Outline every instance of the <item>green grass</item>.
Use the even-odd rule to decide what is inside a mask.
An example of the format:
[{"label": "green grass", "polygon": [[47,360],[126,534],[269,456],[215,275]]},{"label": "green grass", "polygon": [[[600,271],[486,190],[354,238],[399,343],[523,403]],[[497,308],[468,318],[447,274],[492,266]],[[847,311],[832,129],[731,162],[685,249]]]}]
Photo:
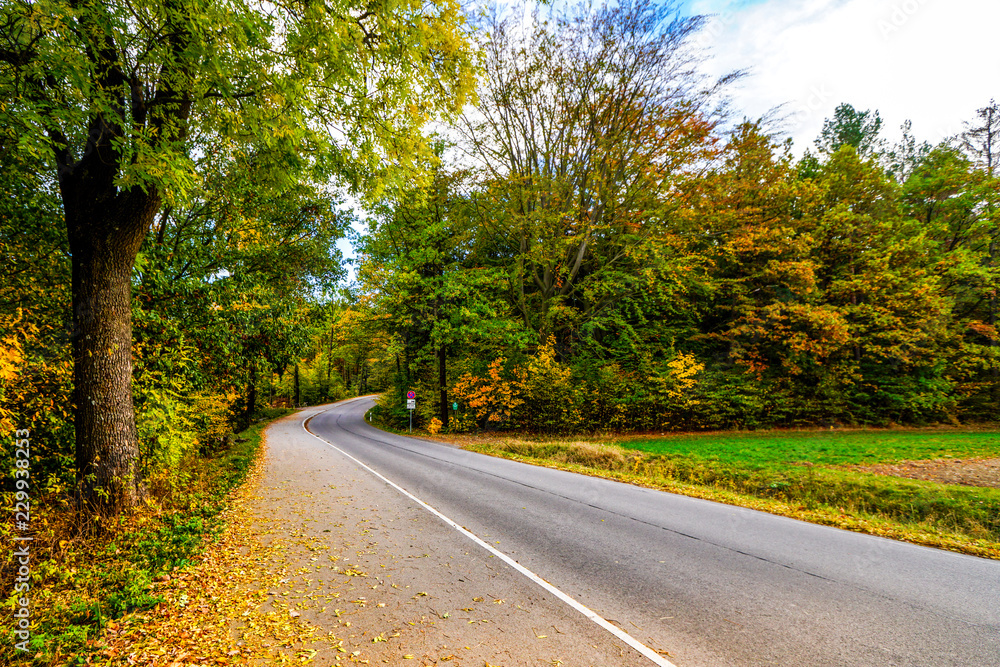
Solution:
[{"label": "green grass", "polygon": [[784,432],[721,434],[711,434],[650,439],[630,439],[616,443],[621,447],[660,455],[677,455],[756,468],[764,468],[799,463],[810,463],[818,465],[861,465],[909,460],[920,460],[945,458],[1000,457],[1000,432],[948,432],[926,431],[885,432],[873,431],[814,431],[810,432]]}]

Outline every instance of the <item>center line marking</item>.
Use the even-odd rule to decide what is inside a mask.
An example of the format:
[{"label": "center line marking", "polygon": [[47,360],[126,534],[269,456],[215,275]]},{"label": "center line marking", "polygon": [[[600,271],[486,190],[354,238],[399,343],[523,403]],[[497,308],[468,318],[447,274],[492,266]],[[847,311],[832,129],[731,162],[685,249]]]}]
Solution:
[{"label": "center line marking", "polygon": [[623,642],[660,667],[677,667],[653,650],[576,600],[515,561],[448,517],[372,468],[337,446],[309,430],[307,424],[312,418],[335,408],[328,409],[311,415],[301,422],[304,431],[354,462],[381,480],[418,504],[460,533],[505,562],[514,569]]}]

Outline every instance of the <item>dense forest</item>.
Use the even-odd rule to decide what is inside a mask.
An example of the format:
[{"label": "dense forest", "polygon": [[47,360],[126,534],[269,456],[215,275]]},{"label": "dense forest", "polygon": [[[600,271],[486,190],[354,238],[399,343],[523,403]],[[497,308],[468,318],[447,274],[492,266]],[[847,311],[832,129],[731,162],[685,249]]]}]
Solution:
[{"label": "dense forest", "polygon": [[[964,422],[995,418],[1000,400],[1000,340],[997,333],[1000,233],[997,176],[1000,107],[992,101],[968,114],[965,132],[937,145],[924,144],[906,127],[891,140],[877,112],[842,104],[804,154],[783,137],[781,115],[741,120],[725,99],[741,72],[714,81],[701,74],[704,55],[691,46],[705,19],[678,15],[675,6],[635,0],[604,7],[465,19],[453,3],[330,16],[311,4],[275,5],[272,12],[209,3],[193,14],[185,3],[141,3],[135,6],[6,3],[0,27],[0,247],[5,273],[0,289],[0,420],[4,432],[31,431],[36,485],[115,508],[173,481],[184,457],[210,450],[250,422],[262,405],[315,403],[383,391],[378,417],[398,427],[405,423],[404,393],[417,392],[416,424],[429,429],[521,428],[544,431],[704,429],[804,425]],[[335,241],[351,235],[358,256],[351,284]],[[345,204],[348,191],[364,204],[355,211]]]},{"label": "dense forest", "polygon": [[994,172],[1000,137],[1000,109],[993,100],[970,116],[963,134],[933,146],[916,139],[908,123],[888,142],[878,112],[840,104],[813,145],[798,156],[781,134],[781,116],[738,122],[724,109],[725,91],[740,73],[716,82],[698,76],[697,55],[684,48],[701,23],[646,6],[628,5],[526,25],[516,19],[490,21],[477,103],[442,137],[433,182],[382,205],[358,241],[358,282],[342,314],[367,326],[366,340],[383,340],[367,356],[373,388],[392,388],[382,401],[382,419],[404,426],[403,392],[416,390],[419,423],[435,429],[512,428],[547,431],[723,429],[802,425],[871,425],[949,423],[995,419],[1000,401],[1000,341],[997,333],[998,181]]}]

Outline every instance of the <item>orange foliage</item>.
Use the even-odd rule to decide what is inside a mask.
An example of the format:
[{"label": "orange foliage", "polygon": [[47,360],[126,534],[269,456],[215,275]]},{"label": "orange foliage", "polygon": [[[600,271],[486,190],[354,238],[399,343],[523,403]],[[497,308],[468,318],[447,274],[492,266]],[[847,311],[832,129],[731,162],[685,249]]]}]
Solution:
[{"label": "orange foliage", "polygon": [[502,377],[503,365],[507,358],[501,357],[491,362],[485,378],[469,374],[463,375],[452,390],[454,396],[465,403],[474,410],[478,419],[485,419],[490,422],[500,422],[509,421],[517,408],[525,403],[521,397],[521,387],[523,383],[523,370],[518,369],[515,373],[519,381],[506,380]]}]

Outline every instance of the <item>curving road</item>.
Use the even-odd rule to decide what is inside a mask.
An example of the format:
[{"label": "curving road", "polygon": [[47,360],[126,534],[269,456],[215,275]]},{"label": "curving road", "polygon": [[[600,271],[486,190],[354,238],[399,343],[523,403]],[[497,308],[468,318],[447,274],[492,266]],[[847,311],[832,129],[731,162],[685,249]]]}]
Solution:
[{"label": "curving road", "polygon": [[670,660],[680,667],[735,665],[950,665],[1000,666],[1000,563],[800,522],[759,512],[480,455],[445,445],[388,434],[365,424],[364,414],[374,402],[364,398],[337,405],[309,419],[308,430],[359,460],[643,642],[670,650]]}]

